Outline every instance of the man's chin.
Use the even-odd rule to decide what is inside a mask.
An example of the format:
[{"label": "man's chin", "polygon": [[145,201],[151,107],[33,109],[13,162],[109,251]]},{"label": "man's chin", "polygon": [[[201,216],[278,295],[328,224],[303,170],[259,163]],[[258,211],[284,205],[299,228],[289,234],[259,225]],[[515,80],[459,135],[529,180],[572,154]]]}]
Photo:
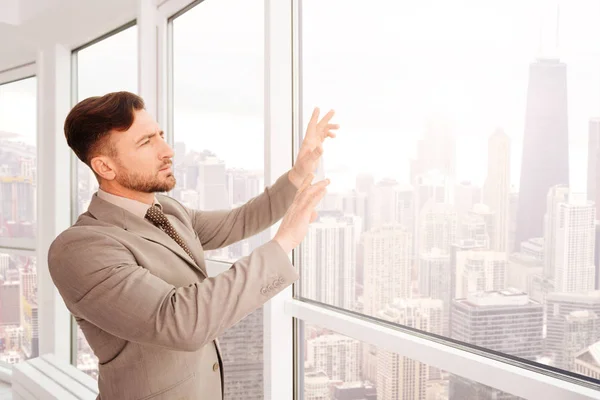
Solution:
[{"label": "man's chin", "polygon": [[162,179],[155,179],[151,181],[144,183],[139,180],[130,180],[120,181],[119,184],[124,187],[138,192],[149,193],[155,193],[168,192],[174,189],[176,185],[176,179],[173,175],[169,175]]},{"label": "man's chin", "polygon": [[161,185],[157,185],[155,192],[168,192],[174,189],[176,185],[176,180],[174,176],[169,176]]}]

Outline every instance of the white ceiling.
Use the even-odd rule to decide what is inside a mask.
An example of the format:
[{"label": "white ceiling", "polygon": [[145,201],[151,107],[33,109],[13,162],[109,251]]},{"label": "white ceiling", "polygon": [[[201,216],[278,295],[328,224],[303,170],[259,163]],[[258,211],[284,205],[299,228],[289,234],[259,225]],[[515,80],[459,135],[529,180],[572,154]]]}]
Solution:
[{"label": "white ceiling", "polygon": [[71,49],[86,43],[136,18],[138,0],[0,0],[0,71],[34,61],[38,50],[54,43],[59,43]]}]

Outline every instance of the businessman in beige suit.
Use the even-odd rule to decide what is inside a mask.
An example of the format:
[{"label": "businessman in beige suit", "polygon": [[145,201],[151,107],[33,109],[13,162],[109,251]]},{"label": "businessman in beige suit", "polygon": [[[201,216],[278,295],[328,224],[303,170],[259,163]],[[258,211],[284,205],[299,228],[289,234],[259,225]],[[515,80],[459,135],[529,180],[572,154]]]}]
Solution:
[{"label": "businessman in beige suit", "polygon": [[[72,312],[99,361],[99,400],[168,400],[185,399],[219,400],[223,398],[223,366],[217,340],[220,335],[299,278],[287,255],[303,240],[310,222],[317,216],[314,209],[325,193],[328,180],[312,184],[313,172],[322,153],[322,143],[338,126],[330,123],[331,111],[318,122],[318,108],[312,115],[295,166],[261,194],[239,208],[222,211],[190,210],[170,197],[156,193],[170,191],[176,185],[171,166],[173,153],[157,123],[145,110],[143,100],[126,91],[85,99],[72,109],[65,122],[65,133],[68,144],[78,157],[92,169],[101,187],[91,200],[88,211],[81,215],[75,224],[57,237],[50,247],[48,260],[51,276],[68,308]],[[203,252],[227,246],[268,228],[283,217],[281,224],[273,239],[234,263],[230,270],[208,279]]]}]

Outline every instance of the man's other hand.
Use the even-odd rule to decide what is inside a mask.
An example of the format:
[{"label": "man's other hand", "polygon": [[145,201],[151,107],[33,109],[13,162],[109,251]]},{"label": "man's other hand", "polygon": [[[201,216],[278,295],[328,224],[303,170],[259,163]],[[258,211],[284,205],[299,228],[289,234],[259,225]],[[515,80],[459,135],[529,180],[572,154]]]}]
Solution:
[{"label": "man's other hand", "polygon": [[317,218],[316,207],[326,193],[326,188],[330,183],[328,179],[311,184],[314,177],[313,173],[309,173],[304,180],[301,186],[297,192],[293,202],[287,211],[273,240],[275,240],[287,254],[301,243],[307,233],[309,224]]}]

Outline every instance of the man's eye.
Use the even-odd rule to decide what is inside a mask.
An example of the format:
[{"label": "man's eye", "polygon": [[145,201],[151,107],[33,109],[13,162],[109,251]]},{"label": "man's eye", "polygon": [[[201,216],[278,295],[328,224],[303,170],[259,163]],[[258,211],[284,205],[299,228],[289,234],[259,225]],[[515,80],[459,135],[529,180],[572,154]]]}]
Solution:
[{"label": "man's eye", "polygon": [[145,141],[141,144],[142,146],[150,143],[150,140],[147,140]]}]

